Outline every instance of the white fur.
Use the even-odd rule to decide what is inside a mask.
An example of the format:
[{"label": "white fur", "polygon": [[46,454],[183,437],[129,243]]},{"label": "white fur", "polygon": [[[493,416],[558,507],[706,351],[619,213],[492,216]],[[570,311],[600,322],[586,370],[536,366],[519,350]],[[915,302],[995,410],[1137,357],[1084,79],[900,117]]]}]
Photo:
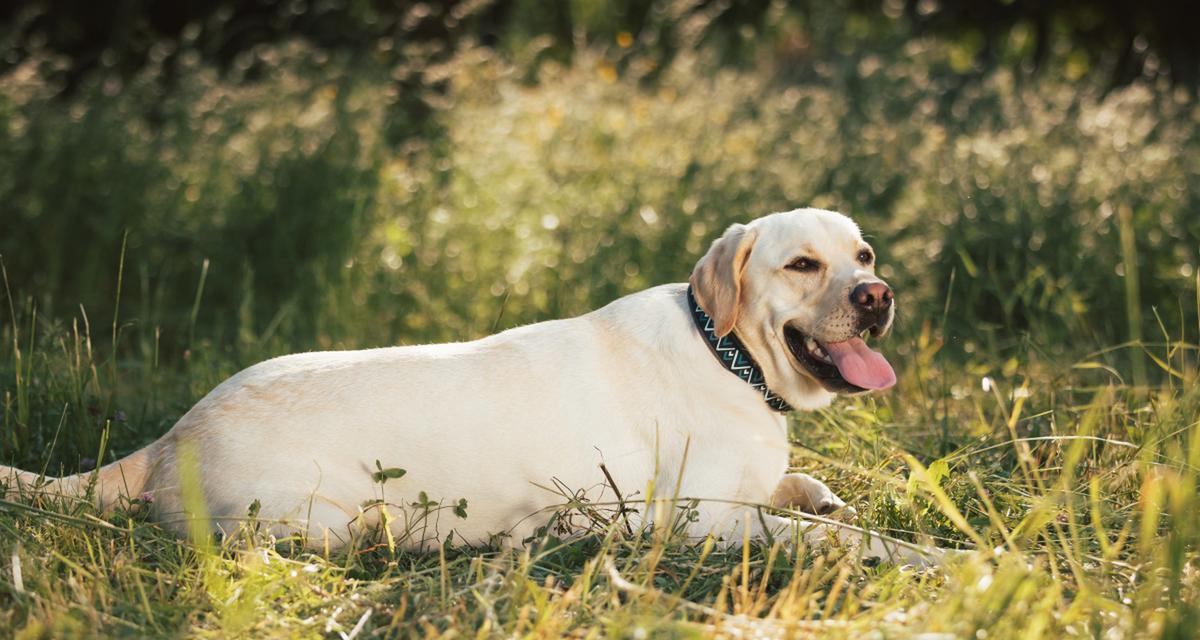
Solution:
[{"label": "white fur", "polygon": [[[382,498],[401,544],[416,548],[453,533],[456,543],[482,544],[501,534],[512,544],[531,536],[566,499],[552,487],[581,492],[591,501],[615,501],[601,464],[627,501],[644,499],[651,485],[659,498],[674,495],[704,499],[688,532],[696,536],[712,533],[737,541],[746,525],[754,536],[793,531],[796,521],[749,511],[744,504],[769,505],[787,470],[790,450],[785,417],[769,409],[759,393],[718,364],[686,310],[685,284],[667,284],[629,295],[587,315],[515,328],[474,342],[288,355],[257,364],[226,380],[196,404],[166,436],[130,458],[121,474],[102,472],[101,483],[125,482],[127,491],[153,495],[155,519],[185,532],[180,476],[193,460],[208,513],[220,529],[233,530],[255,499],[261,504],[259,519],[275,522],[276,532],[304,531],[313,546],[338,546],[380,522],[380,507],[363,505]],[[735,330],[763,366],[769,385],[799,409],[825,406],[834,398],[797,368],[779,336],[783,322],[798,321],[816,331],[823,320],[842,312],[850,285],[874,275],[853,258],[863,243],[856,226],[838,213],[804,210],[762,217],[747,226],[757,234],[743,277],[744,298]],[[780,268],[799,250],[821,257],[829,272],[814,281]],[[933,556],[869,536],[863,552],[919,563]],[[465,520],[442,508],[424,521],[412,505],[420,492],[445,506],[467,500]],[[803,525],[810,540],[836,535],[855,545],[861,536],[818,525]],[[817,480],[791,477],[788,492],[828,491]],[[382,484],[373,480],[377,460],[383,468],[403,468],[407,474]],[[653,521],[654,509],[646,509],[635,519]],[[788,496],[775,495],[775,504],[790,504]]]}]

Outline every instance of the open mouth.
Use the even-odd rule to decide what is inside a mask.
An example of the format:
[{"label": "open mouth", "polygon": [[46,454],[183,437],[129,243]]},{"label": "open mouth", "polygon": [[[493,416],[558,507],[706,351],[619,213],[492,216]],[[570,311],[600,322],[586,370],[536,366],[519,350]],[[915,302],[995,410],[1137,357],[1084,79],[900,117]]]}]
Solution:
[{"label": "open mouth", "polygon": [[[862,337],[854,337],[845,341],[822,343],[789,325],[784,327],[784,336],[789,350],[803,369],[829,391],[845,393],[854,393],[888,388],[895,384],[896,378],[893,368],[882,355],[870,349]],[[878,331],[866,330],[864,334],[876,335]]]}]

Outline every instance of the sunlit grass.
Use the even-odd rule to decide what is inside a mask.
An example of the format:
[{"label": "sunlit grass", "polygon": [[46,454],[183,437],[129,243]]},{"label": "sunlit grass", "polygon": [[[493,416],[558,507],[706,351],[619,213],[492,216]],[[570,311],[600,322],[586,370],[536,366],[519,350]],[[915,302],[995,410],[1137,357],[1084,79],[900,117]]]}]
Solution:
[{"label": "sunlit grass", "polygon": [[[57,476],[122,456],[157,437],[213,386],[246,365],[284,352],[474,338],[512,325],[585,312],[634,289],[685,279],[696,257],[725,224],[808,203],[846,210],[862,223],[900,297],[898,332],[883,348],[901,371],[897,389],[792,418],[793,465],[824,480],[856,507],[861,525],[907,539],[980,550],[940,571],[865,566],[835,550],[762,545],[729,550],[598,520],[594,535],[568,543],[549,538],[518,552],[448,548],[417,555],[365,540],[347,552],[313,554],[255,535],[179,540],[140,518],[136,503],[104,517],[82,502],[41,498],[0,504],[0,636],[535,636],[907,637],[926,632],[964,638],[1193,638],[1200,627],[1200,349],[1195,175],[1200,175],[1200,126],[1195,106],[1159,86],[1135,85],[1113,92],[1090,82],[988,69],[964,84],[959,53],[935,41],[853,35],[816,9],[830,25],[811,34],[824,59],[721,69],[702,51],[683,50],[661,69],[630,47],[582,46],[571,64],[513,59],[468,46],[424,71],[440,84],[402,96],[393,81],[399,68],[334,58],[296,42],[261,49],[257,81],[225,75],[184,54],[174,90],[164,94],[152,66],[116,91],[101,78],[85,79],[75,97],[54,99],[34,60],[0,78],[0,243],[5,273],[0,319],[0,461]],[[406,121],[415,102],[428,119]]]},{"label": "sunlit grass", "polygon": [[[1200,452],[1200,412],[1195,345],[1175,342],[1163,352],[1178,380],[1152,388],[1127,386],[1088,362],[1021,364],[1006,375],[983,378],[939,360],[932,342],[921,357],[905,363],[898,391],[795,418],[795,466],[823,478],[857,508],[862,525],[912,539],[980,550],[944,569],[919,572],[897,567],[867,567],[837,550],[755,544],[739,550],[686,542],[676,536],[633,532],[601,517],[593,536],[567,543],[549,537],[518,552],[448,548],[422,554],[394,551],[385,544],[360,544],[346,552],[310,554],[255,534],[189,543],[141,520],[134,506],[101,518],[85,503],[42,498],[1,504],[0,629],[26,638],[118,634],[369,636],[374,633],[495,635],[636,634],[859,637],[869,632],[891,637],[939,631],[972,638],[981,629],[991,637],[1191,637],[1197,624]],[[89,414],[88,407],[118,384],[122,406],[164,373],[151,362],[127,362],[115,371],[75,330],[51,326],[34,341],[8,323],[4,352],[8,376],[21,371],[21,384],[6,395],[5,434],[19,433],[21,416],[55,407],[64,430],[109,429],[118,455],[169,422],[217,371],[172,370],[172,389],[130,422],[143,436],[121,435],[124,424]],[[30,398],[24,415],[14,405],[18,393]]]}]

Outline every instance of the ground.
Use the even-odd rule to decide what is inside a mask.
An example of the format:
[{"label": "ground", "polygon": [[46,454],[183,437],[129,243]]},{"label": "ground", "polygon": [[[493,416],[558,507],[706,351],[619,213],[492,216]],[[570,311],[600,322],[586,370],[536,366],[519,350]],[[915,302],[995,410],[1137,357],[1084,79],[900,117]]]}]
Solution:
[{"label": "ground", "polygon": [[[794,466],[822,478],[857,509],[861,524],[897,535],[980,551],[937,570],[865,565],[838,550],[755,544],[739,549],[688,543],[664,531],[632,533],[608,510],[579,503],[564,508],[596,522],[596,534],[566,544],[550,536],[520,551],[445,548],[425,555],[393,551],[384,540],[343,553],[311,554],[251,534],[223,540],[179,540],[138,518],[138,504],[102,517],[86,504],[44,500],[0,505],[4,559],[0,566],[0,632],[22,638],[104,635],[253,636],[627,636],[898,637],[1100,637],[1193,637],[1200,619],[1197,543],[1200,538],[1196,491],[1200,458],[1195,350],[1183,344],[1147,349],[1173,371],[1158,388],[1132,388],[1092,361],[1023,364],[985,378],[951,367],[936,367],[938,344],[913,341],[894,392],[840,401],[827,411],[793,416]],[[141,388],[148,376],[132,364],[107,378],[101,363],[25,348],[15,369],[29,375],[6,397],[7,427],[16,433],[18,407],[71,406],[71,378]],[[153,378],[181,394],[157,401],[163,413],[130,418],[127,411],[85,404],[76,408],[106,434],[145,433],[126,424],[169,425],[173,408],[185,407],[215,374],[200,366]],[[140,444],[108,436],[110,455]],[[84,397],[103,398],[105,389],[95,385]]]}]

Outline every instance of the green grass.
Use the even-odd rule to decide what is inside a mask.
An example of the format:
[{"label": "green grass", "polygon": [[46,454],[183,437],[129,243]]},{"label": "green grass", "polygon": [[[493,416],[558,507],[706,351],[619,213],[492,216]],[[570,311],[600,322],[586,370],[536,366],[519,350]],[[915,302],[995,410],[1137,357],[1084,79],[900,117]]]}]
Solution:
[{"label": "green grass", "polygon": [[[1191,343],[1127,346],[1114,351],[1142,350],[1163,383],[1139,388],[1124,383],[1106,362],[1112,352],[1077,361],[1043,360],[1033,350],[983,379],[968,366],[944,362],[938,338],[928,333],[887,347],[907,352],[896,391],[839,403],[829,410],[794,417],[794,466],[820,476],[859,510],[861,524],[899,536],[986,549],[944,569],[918,573],[893,567],[866,567],[832,549],[796,549],[758,544],[731,550],[687,543],[662,531],[637,535],[600,517],[595,535],[568,543],[549,538],[522,552],[446,548],[428,555],[390,551],[385,543],[332,554],[309,554],[250,535],[216,545],[179,540],[137,517],[136,508],[102,517],[87,504],[46,499],[0,505],[0,633],[23,638],[104,635],[321,636],[348,634],[488,636],[786,634],[811,631],[825,637],[901,637],[940,631],[960,637],[1127,637],[1191,638],[1200,623],[1200,518],[1200,422],[1199,354]],[[29,425],[52,419],[57,426],[34,458],[46,462],[70,438],[111,460],[159,433],[236,364],[202,347],[177,362],[122,360],[95,348],[86,331],[41,320],[14,304],[5,332],[4,437],[31,439]]]},{"label": "green grass", "polygon": [[184,49],[168,87],[153,63],[124,83],[97,71],[68,96],[55,96],[54,59],[34,51],[0,79],[0,248],[5,274],[0,315],[0,462],[58,476],[123,456],[163,434],[199,397],[240,368],[281,353],[475,338],[513,325],[582,313],[632,291],[685,278],[705,246],[728,223],[807,203],[847,211],[863,225],[900,300],[897,332],[883,347],[901,374],[897,389],[793,417],[794,466],[820,477],[857,508],[862,524],[903,537],[992,549],[928,574],[862,566],[834,551],[753,546],[728,552],[600,524],[595,536],[564,545],[550,539],[524,552],[453,549],[421,555],[365,547],[330,556],[305,554],[252,537],[222,546],[179,541],[129,511],[102,516],[83,503],[0,504],[0,638],[117,635],[229,636],[448,635],[792,635],[899,637],[945,632],[961,638],[1193,638],[1200,627],[1200,303],[1196,248],[1200,243],[1200,112],[1182,93],[1148,80],[1115,91],[1051,54],[1040,76],[981,66],[960,43],[901,35],[887,20],[865,21],[820,3],[801,13],[782,12],[750,39],[761,43],[738,66],[722,66],[713,50],[683,42],[670,61],[610,42],[582,42],[572,61],[541,57],[535,41],[501,53],[467,46],[434,60],[418,50],[349,58],[292,41],[260,49],[250,78],[240,60],[223,75]]}]

